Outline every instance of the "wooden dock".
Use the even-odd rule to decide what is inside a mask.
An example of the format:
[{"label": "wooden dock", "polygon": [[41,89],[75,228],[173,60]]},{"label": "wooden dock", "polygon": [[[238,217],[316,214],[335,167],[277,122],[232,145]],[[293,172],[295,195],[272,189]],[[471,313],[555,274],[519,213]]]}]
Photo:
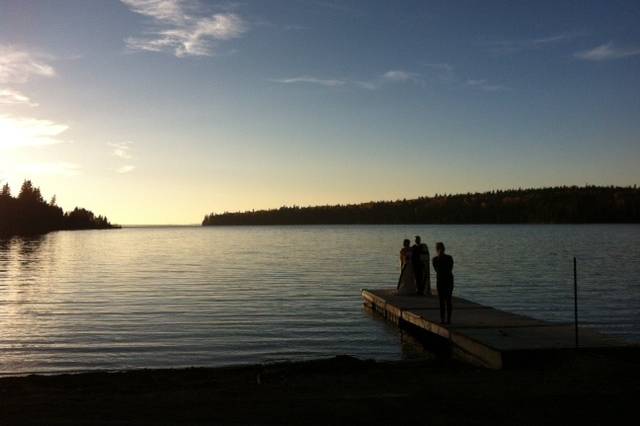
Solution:
[{"label": "wooden dock", "polygon": [[[575,329],[573,324],[562,324],[548,322],[491,308],[457,297],[453,297],[453,313],[452,324],[446,325],[440,323],[438,296],[398,296],[394,289],[365,290],[361,292],[365,306],[401,327],[412,329],[446,344],[454,358],[489,368],[498,369],[517,363],[575,350]],[[596,332],[588,328],[580,327],[579,332],[580,349],[586,348],[595,350],[617,348],[627,346],[622,341]]]}]

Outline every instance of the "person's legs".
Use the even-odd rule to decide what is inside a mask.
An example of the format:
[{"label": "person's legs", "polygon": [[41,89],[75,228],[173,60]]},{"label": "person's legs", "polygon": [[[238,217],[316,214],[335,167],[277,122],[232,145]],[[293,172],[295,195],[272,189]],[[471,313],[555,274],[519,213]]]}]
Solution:
[{"label": "person's legs", "polygon": [[424,294],[424,271],[422,268],[418,267],[414,267],[415,275],[416,282],[417,294],[422,295]]},{"label": "person's legs", "polygon": [[452,291],[449,291],[446,298],[447,318],[447,323],[449,324],[451,323],[452,311]]},{"label": "person's legs", "polygon": [[445,323],[445,303],[446,297],[444,292],[439,290],[441,290],[442,289],[438,289],[439,305],[440,311],[440,315],[441,323]]},{"label": "person's legs", "polygon": [[423,280],[425,291],[426,294],[430,296],[432,295],[430,269],[429,265],[427,265],[423,272]]}]

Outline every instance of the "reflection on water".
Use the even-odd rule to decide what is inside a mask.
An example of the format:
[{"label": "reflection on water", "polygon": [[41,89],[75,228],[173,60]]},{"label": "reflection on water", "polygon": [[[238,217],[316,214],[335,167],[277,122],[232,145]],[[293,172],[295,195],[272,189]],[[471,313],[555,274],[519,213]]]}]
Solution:
[{"label": "reflection on water", "polygon": [[432,249],[435,241],[443,240],[456,261],[456,294],[490,305],[549,320],[572,321],[572,255],[579,257],[580,319],[602,331],[640,342],[640,225],[561,226],[340,226],[212,228],[134,228],[118,230],[58,232],[35,238],[0,240],[0,373],[228,364],[308,358],[344,354],[381,359],[396,359],[426,356],[412,338],[362,309],[359,290],[366,287],[389,287],[397,282],[397,253],[402,239],[420,233]]}]

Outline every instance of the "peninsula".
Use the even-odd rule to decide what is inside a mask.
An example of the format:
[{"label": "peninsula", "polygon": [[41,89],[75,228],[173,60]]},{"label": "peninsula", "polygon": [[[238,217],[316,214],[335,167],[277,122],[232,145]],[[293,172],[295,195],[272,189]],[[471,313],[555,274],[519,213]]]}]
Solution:
[{"label": "peninsula", "polygon": [[115,225],[112,225],[106,217],[100,215],[96,216],[91,211],[77,207],[69,212],[64,212],[62,208],[57,206],[55,196],[48,203],[43,199],[40,189],[34,186],[30,180],[25,180],[17,197],[12,197],[9,185],[5,184],[0,191],[0,237],[9,237],[17,235],[36,235],[59,230],[104,229],[119,228]]}]

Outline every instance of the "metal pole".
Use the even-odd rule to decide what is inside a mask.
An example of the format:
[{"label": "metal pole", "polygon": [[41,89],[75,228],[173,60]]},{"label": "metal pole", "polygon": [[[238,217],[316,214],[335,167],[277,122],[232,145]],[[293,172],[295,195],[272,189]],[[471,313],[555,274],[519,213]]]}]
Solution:
[{"label": "metal pole", "polygon": [[579,345],[578,319],[578,299],[577,276],[577,264],[576,257],[574,257],[573,260],[574,284],[574,309],[575,331],[575,345],[577,349]]}]

